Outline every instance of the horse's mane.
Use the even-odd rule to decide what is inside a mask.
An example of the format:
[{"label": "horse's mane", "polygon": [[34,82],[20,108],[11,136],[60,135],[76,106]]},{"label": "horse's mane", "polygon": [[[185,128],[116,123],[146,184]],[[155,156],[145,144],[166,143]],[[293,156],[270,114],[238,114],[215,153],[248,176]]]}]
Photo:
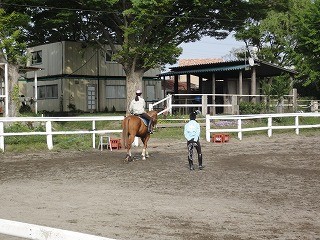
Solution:
[{"label": "horse's mane", "polygon": [[148,112],[148,115],[152,117],[153,119],[153,125],[155,126],[157,122],[158,116],[158,112],[156,110],[152,110]]}]

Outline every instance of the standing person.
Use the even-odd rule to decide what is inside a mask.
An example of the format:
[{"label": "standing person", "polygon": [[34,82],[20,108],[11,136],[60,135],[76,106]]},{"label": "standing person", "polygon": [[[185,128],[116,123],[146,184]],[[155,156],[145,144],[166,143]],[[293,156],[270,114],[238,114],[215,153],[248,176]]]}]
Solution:
[{"label": "standing person", "polygon": [[196,112],[192,112],[190,115],[190,121],[185,125],[184,130],[184,135],[187,141],[188,154],[188,158],[189,166],[190,170],[194,170],[193,159],[193,148],[195,147],[197,151],[198,156],[199,170],[201,170],[204,168],[202,164],[202,155],[200,141],[200,126],[198,122],[196,120]]},{"label": "standing person", "polygon": [[146,113],[145,110],[145,101],[142,97],[142,92],[139,88],[136,92],[136,96],[135,97],[131,102],[129,107],[129,111],[131,114],[139,116],[148,120],[149,120],[148,125],[148,131],[151,135],[153,132],[153,118]]}]

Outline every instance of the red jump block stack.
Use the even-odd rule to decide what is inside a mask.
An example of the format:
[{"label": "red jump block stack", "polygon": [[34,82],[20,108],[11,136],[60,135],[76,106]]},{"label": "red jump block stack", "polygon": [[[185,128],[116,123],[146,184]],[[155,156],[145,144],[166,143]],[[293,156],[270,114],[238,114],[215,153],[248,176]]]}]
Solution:
[{"label": "red jump block stack", "polygon": [[119,150],[121,147],[121,139],[110,139],[110,147],[111,149],[115,149]]},{"label": "red jump block stack", "polygon": [[214,134],[212,137],[212,142],[217,143],[222,143],[229,142],[230,139],[230,135],[228,134]]}]

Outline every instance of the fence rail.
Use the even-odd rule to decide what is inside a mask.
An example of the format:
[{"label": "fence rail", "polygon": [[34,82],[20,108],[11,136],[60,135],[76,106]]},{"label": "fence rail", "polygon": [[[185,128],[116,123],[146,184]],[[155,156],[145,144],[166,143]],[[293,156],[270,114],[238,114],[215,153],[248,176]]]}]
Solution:
[{"label": "fence rail", "polygon": [[[117,133],[121,133],[123,129],[98,130],[96,128],[96,121],[121,121],[125,118],[122,116],[106,116],[104,117],[29,117],[7,118],[0,118],[0,150],[5,151],[5,137],[12,136],[26,136],[37,135],[41,136],[45,135],[46,137],[47,145],[49,150],[53,149],[53,136],[56,135],[84,134],[92,134],[92,145],[95,149],[96,141],[95,143],[96,138],[96,134]],[[4,127],[6,123],[14,123],[16,122],[26,122],[24,123],[33,122],[41,122],[45,124],[46,131],[40,132],[6,132]],[[55,131],[52,126],[52,122],[92,122],[92,129],[88,130],[81,130],[59,131]]]},{"label": "fence rail", "polygon": [[[244,132],[261,131],[267,131],[268,136],[271,137],[273,130],[280,129],[294,129],[296,134],[298,135],[300,129],[311,128],[320,128],[320,124],[310,124],[306,125],[300,124],[300,118],[305,117],[305,118],[314,117],[320,118],[320,113],[286,113],[284,114],[269,114],[247,115],[240,115],[236,116],[232,115],[221,115],[217,116],[206,115],[206,139],[209,143],[211,140],[211,133],[222,133],[233,132],[238,134],[238,139],[242,140]],[[237,122],[233,128],[230,127],[226,128],[212,128],[214,120],[221,120],[232,121]],[[245,120],[255,120],[257,119],[266,119],[266,126],[258,127],[246,127],[244,123]],[[289,117],[294,118],[294,125],[274,125],[273,120],[277,118],[287,118]]]},{"label": "fence rail", "polygon": [[0,233],[6,235],[18,237],[26,239],[47,240],[105,240],[114,240],[116,239],[107,238],[88,234],[71,231],[43,226],[14,221],[2,219],[0,219]]},{"label": "fence rail", "polygon": [[[167,97],[155,103],[149,104],[149,111],[155,108],[159,109],[163,109],[159,114],[166,112],[171,114],[176,110],[181,110],[187,114],[191,111],[189,110],[195,108],[200,109],[204,116],[209,112],[215,114],[215,108],[219,107],[223,109],[223,114],[239,114],[239,106],[240,102],[246,99],[248,101],[254,97],[259,102],[267,102],[267,95],[249,95],[227,94],[168,94]],[[320,100],[309,100],[299,99],[293,95],[285,95],[283,100],[279,106],[277,99],[271,98],[269,102],[269,107],[278,107],[281,113],[290,111],[291,112],[303,111],[304,112],[318,112],[320,105]],[[218,98],[221,98],[219,103]]]}]

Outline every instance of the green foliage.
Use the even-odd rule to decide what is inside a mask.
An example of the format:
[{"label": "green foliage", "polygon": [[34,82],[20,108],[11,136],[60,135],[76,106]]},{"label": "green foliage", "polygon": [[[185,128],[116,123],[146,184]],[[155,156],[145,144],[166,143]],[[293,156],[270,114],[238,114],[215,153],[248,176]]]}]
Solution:
[{"label": "green foliage", "polygon": [[265,112],[266,108],[266,107],[265,103],[259,103],[245,102],[241,102],[239,105],[239,110],[241,115],[250,114],[259,114]]},{"label": "green foliage", "polygon": [[15,12],[7,13],[4,9],[0,8],[0,46],[2,58],[6,59],[10,64],[24,64],[26,61],[26,56],[25,52],[26,48],[26,43],[24,39],[26,32],[22,30],[25,29],[30,19],[28,16],[23,13],[19,13]]},{"label": "green foliage", "polygon": [[284,96],[285,95],[289,93],[292,88],[291,85],[290,81],[289,76],[285,75],[281,76],[279,76],[274,78],[272,85],[272,88],[271,93],[276,96],[276,98],[278,101],[280,103]]},{"label": "green foliage", "polygon": [[76,105],[71,103],[70,104],[69,103],[67,107],[70,109],[70,111],[75,112],[77,111]]},{"label": "green foliage", "polygon": [[31,113],[32,111],[31,107],[30,106],[26,104],[27,105],[22,105],[19,110],[19,113],[23,114],[24,113]]},{"label": "green foliage", "polygon": [[314,82],[316,83],[319,89],[320,83],[320,67],[319,69],[320,61],[320,31],[319,27],[320,11],[320,1],[316,0],[311,3],[310,2],[302,9],[297,8],[295,16],[297,24],[295,38],[296,36],[297,42],[295,59],[297,62],[297,69],[299,72],[299,76],[304,79],[304,84],[308,85]]}]

